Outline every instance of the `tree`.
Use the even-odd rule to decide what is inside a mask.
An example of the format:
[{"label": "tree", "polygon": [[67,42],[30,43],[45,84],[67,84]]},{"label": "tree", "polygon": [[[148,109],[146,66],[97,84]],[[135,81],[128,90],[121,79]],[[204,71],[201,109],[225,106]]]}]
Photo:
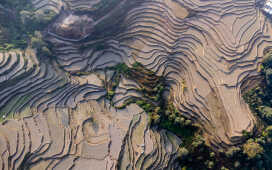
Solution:
[{"label": "tree", "polygon": [[267,126],[264,132],[263,136],[268,137],[266,136],[271,137],[272,135],[272,126],[268,126],[268,128]]},{"label": "tree", "polygon": [[34,36],[32,36],[30,40],[32,48],[36,49],[39,56],[46,57],[52,56],[52,53],[48,47],[49,45],[44,40],[43,42],[43,38],[41,32],[37,31],[35,31]]},{"label": "tree", "polygon": [[267,85],[270,86],[272,85],[272,68],[269,68],[265,70],[265,76]]},{"label": "tree", "polygon": [[52,56],[52,52],[50,51],[48,47],[44,46],[43,46],[40,51],[41,55],[44,56],[49,57],[47,56]]},{"label": "tree", "polygon": [[240,166],[240,162],[239,161],[235,161],[234,166],[236,168],[238,168]]},{"label": "tree", "polygon": [[200,145],[204,144],[204,140],[202,136],[198,135],[196,135],[192,143],[192,146],[195,148],[199,147]]},{"label": "tree", "polygon": [[259,157],[260,155],[264,153],[264,150],[262,146],[255,142],[254,141],[254,140],[249,139],[243,146],[243,153],[247,155],[249,159],[250,158],[251,159]]},{"label": "tree", "polygon": [[169,117],[169,120],[173,121],[174,119],[175,121],[176,115],[172,113]]},{"label": "tree", "polygon": [[156,114],[158,113],[153,113],[152,115],[152,119],[155,124],[158,124],[160,120],[160,115]]},{"label": "tree", "polygon": [[265,69],[268,68],[272,68],[272,56],[270,53],[269,55],[265,56],[262,63],[263,63],[263,65]]},{"label": "tree", "polygon": [[228,149],[225,153],[225,155],[229,158],[233,157],[233,156],[239,152],[240,152],[241,149],[238,147],[232,147]]},{"label": "tree", "polygon": [[189,152],[185,147],[179,147],[178,152],[178,156],[182,159],[184,159],[188,156]]},{"label": "tree", "polygon": [[221,170],[229,170],[229,169],[223,166],[222,165]]},{"label": "tree", "polygon": [[214,158],[215,157],[215,153],[213,152],[211,152],[210,155],[211,158]]},{"label": "tree", "polygon": [[36,49],[40,50],[42,47],[46,45],[46,44],[42,39],[42,35],[39,31],[35,31],[35,33],[33,37],[31,37],[31,46]]},{"label": "tree", "polygon": [[210,169],[214,168],[214,162],[213,161],[209,161],[207,164],[208,169]]},{"label": "tree", "polygon": [[260,106],[259,109],[260,112],[262,117],[268,120],[272,120],[272,108],[267,106]]},{"label": "tree", "polygon": [[174,121],[176,123],[174,124],[179,124],[181,121],[180,117],[176,117]]},{"label": "tree", "polygon": [[185,121],[185,125],[187,126],[191,125],[192,121],[188,119]]}]

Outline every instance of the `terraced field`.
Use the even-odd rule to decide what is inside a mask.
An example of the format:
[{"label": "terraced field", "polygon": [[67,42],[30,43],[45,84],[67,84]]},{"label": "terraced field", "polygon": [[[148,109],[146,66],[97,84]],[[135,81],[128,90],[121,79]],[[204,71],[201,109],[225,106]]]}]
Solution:
[{"label": "terraced field", "polygon": [[108,93],[106,88],[115,73],[107,69],[124,62],[128,67],[137,62],[158,75],[165,77],[173,104],[183,116],[204,128],[206,143],[215,148],[227,148],[241,142],[245,131],[252,132],[256,126],[256,120],[242,98],[242,90],[252,87],[252,82],[258,81],[258,70],[264,52],[272,43],[272,24],[256,4],[260,1],[254,0],[140,0],[132,2],[125,0],[107,2],[113,6],[110,11],[99,10],[106,2],[102,0],[93,1],[89,0],[31,0],[36,14],[46,14],[52,10],[56,16],[43,31],[43,38],[52,45],[53,57],[39,57],[35,49],[28,48],[24,50],[16,49],[0,53],[0,117],[3,122],[0,128],[1,158],[0,169],[16,169],[20,168],[41,169],[110,169],[178,169],[176,162],[178,147],[183,141],[170,132],[149,128],[147,115],[137,106],[133,104],[124,109],[115,109],[131,97],[141,97],[137,90],[139,86],[135,81],[122,77],[117,86],[110,105],[106,98]]},{"label": "terraced field", "polygon": [[[60,65],[65,71],[72,72],[84,71],[88,72],[108,67],[120,62],[131,64],[137,61],[158,74],[166,77],[170,86],[175,105],[185,116],[194,120],[202,125],[207,130],[207,137],[212,145],[223,147],[240,141],[243,131],[253,131],[255,124],[255,120],[241,97],[241,86],[250,78],[258,75],[257,70],[265,47],[269,46],[270,42],[271,24],[256,5],[257,1],[146,1],[139,6],[129,11],[121,27],[125,27],[125,31],[114,34],[114,38],[108,37],[103,37],[99,39],[84,41],[67,41],[65,37],[61,39],[51,34],[50,41],[56,44],[57,60]],[[103,39],[105,49],[92,48]],[[182,83],[186,82],[186,91],[183,87]],[[90,34],[89,39],[94,35]]]},{"label": "terraced field", "polygon": [[[30,115],[18,120],[8,120],[3,122],[1,126],[1,146],[0,150],[1,154],[1,161],[0,165],[1,169],[53,169],[57,170],[70,169],[79,169],[77,170],[88,169],[113,169],[117,166],[119,155],[122,154],[122,163],[120,166],[129,168],[129,169],[150,167],[155,165],[161,168],[169,166],[174,168],[178,165],[172,163],[178,155],[175,154],[181,141],[174,135],[169,132],[163,131],[154,131],[149,128],[147,116],[140,108],[135,105],[130,105],[127,109],[117,112],[113,109],[107,109],[96,102],[92,101],[80,105],[75,109],[50,109],[42,113],[31,116],[35,111],[29,109],[24,111]],[[130,149],[130,155],[127,155],[126,149]],[[123,140],[125,147],[120,146]],[[161,148],[161,144],[166,145]]]},{"label": "terraced field", "polygon": [[96,76],[89,75],[90,79],[95,82],[91,84],[86,81],[74,80],[73,81],[60,70],[56,70],[50,65],[46,65],[49,63],[37,63],[38,61],[34,53],[29,50],[27,50],[24,54],[19,51],[11,51],[7,53],[2,53],[1,72],[1,114],[3,119],[11,114],[16,114],[22,111],[26,107],[35,108],[38,112],[42,112],[46,110],[50,107],[67,107],[74,108],[78,102],[85,100],[98,99],[106,93],[101,82],[97,81]]}]

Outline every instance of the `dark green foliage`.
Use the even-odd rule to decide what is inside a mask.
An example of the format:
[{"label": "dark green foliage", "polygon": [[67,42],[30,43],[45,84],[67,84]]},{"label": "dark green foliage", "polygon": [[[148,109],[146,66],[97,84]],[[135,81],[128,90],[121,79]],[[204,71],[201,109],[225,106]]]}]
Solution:
[{"label": "dark green foliage", "polygon": [[44,41],[43,42],[41,33],[37,32],[36,32],[34,36],[31,37],[31,44],[34,49],[40,49],[44,46],[46,45]]},{"label": "dark green foliage", "polygon": [[172,121],[162,120],[160,123],[160,127],[164,129],[166,129],[174,133],[182,139],[184,140],[182,145],[186,147],[192,148],[193,138],[194,140],[194,135],[197,130],[197,128],[196,127],[188,126],[180,126],[173,123]]},{"label": "dark green foliage", "polygon": [[260,106],[259,108],[259,112],[261,112],[263,118],[264,118],[270,121],[272,120],[272,108],[268,106]]},{"label": "dark green foliage", "polygon": [[[112,101],[113,98],[115,94],[115,91],[118,85],[122,75],[128,77],[130,73],[130,69],[126,64],[122,63],[120,63],[113,67],[107,69],[112,70],[116,71],[115,72],[110,82],[106,84],[105,85],[106,90],[107,88],[107,93],[106,98],[111,101]],[[124,108],[127,104],[133,103],[136,101],[131,99],[128,101],[127,101],[125,105],[120,108]]]},{"label": "dark green foliage", "polygon": [[253,133],[252,132],[248,132],[244,130],[242,133],[243,133],[243,137],[246,139],[248,139],[252,137],[253,137]]},{"label": "dark green foliage", "polygon": [[180,147],[178,150],[178,155],[181,159],[185,159],[189,154],[189,151],[184,147]]},{"label": "dark green foliage", "polygon": [[0,44],[1,50],[8,50],[12,48],[25,48],[26,46],[26,41],[22,41],[22,40],[26,40],[26,35],[22,34],[23,27],[24,27],[21,22],[20,17],[19,11],[26,7],[26,4],[28,4],[26,0],[4,0],[0,2],[0,6],[4,6],[3,7],[6,11],[1,14],[0,15],[0,28],[1,32],[0,33],[3,38],[3,39],[0,40]]},{"label": "dark green foliage", "polygon": [[214,167],[214,162],[212,161],[208,161],[207,164],[207,168],[209,169],[213,169]]},{"label": "dark green foliage", "polygon": [[[270,169],[272,162],[272,129],[270,125],[272,124],[272,52],[268,51],[264,58],[263,62],[261,66],[261,73],[263,80],[258,86],[254,88],[249,91],[243,96],[245,100],[249,105],[251,109],[257,116],[261,118],[259,123],[263,124],[264,128],[259,130],[259,132],[253,136],[247,134],[248,141],[243,145],[243,154],[247,156],[249,160],[250,159],[254,159],[254,161],[248,162],[248,167],[254,167],[257,169],[265,168],[263,169]],[[241,165],[247,161],[240,161]]]},{"label": "dark green foliage", "polygon": [[263,76],[263,80],[260,85],[249,91],[243,96],[245,101],[250,105],[251,110],[268,123],[272,123],[272,53],[268,53],[264,58],[263,63],[261,67],[261,75]]},{"label": "dark green foliage", "polygon": [[266,56],[265,55],[262,63],[262,64],[264,68],[264,70],[268,68],[272,68],[272,61],[271,52],[268,52]]},{"label": "dark green foliage", "polygon": [[[28,43],[36,30],[40,31],[44,29],[56,15],[53,11],[45,11],[42,13],[37,13],[33,11],[31,4],[26,0],[2,0],[0,3],[0,12],[2,9],[6,10],[0,14],[0,50],[9,50],[15,48],[25,49],[27,47]],[[48,54],[49,50],[44,48],[43,48],[42,52]]]},{"label": "dark green foliage", "polygon": [[248,158],[252,159],[261,157],[261,156],[264,152],[264,150],[262,146],[258,143],[256,142],[252,139],[248,140],[243,146],[243,153],[247,155],[248,157]]},{"label": "dark green foliage", "polygon": [[115,92],[111,90],[109,90],[108,92],[107,90],[107,94],[106,98],[111,101],[113,98],[115,94]]},{"label": "dark green foliage", "polygon": [[129,74],[130,70],[130,69],[126,64],[122,63],[117,65],[113,68],[116,70],[117,74],[121,74],[125,75]]},{"label": "dark green foliage", "polygon": [[39,57],[48,57],[52,56],[52,53],[50,49],[49,50],[50,46],[47,42],[46,42],[43,40],[41,32],[37,31],[36,30],[33,36],[31,36],[30,40],[30,44],[32,48],[37,50],[37,53]]},{"label": "dark green foliage", "polygon": [[269,68],[265,70],[265,76],[267,85],[271,87],[272,83],[272,69],[270,68]]}]

